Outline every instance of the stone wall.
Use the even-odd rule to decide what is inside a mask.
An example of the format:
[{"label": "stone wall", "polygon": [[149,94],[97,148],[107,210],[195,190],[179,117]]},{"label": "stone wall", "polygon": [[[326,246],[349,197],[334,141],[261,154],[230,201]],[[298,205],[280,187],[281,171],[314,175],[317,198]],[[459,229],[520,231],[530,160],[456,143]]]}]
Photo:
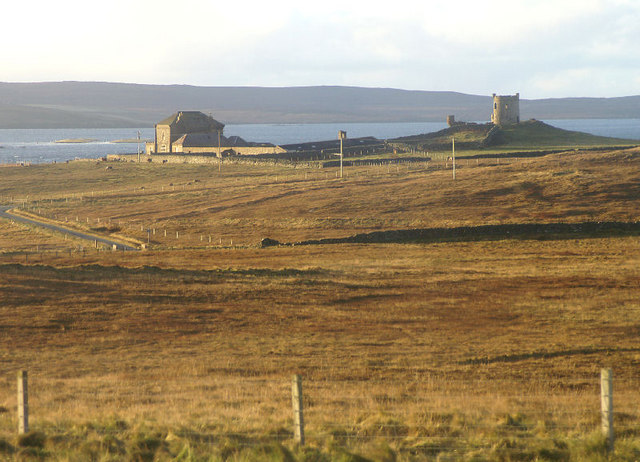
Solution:
[{"label": "stone wall", "polygon": [[157,153],[167,153],[171,152],[171,130],[169,125],[156,125],[156,133]]},{"label": "stone wall", "polygon": [[[218,158],[214,155],[204,156],[206,155],[182,155],[160,154],[141,156],[141,162],[166,163],[177,163],[200,164],[218,164]],[[138,158],[137,154],[115,154],[107,156],[107,161],[134,162],[137,162]]]},{"label": "stone wall", "polygon": [[[294,168],[323,168],[319,162],[307,161],[293,161],[289,159],[273,158],[247,155],[249,156],[233,156],[223,158],[223,164],[255,165],[266,164],[276,165]],[[217,165],[220,159],[213,155],[187,155],[156,154],[149,156],[141,156],[140,162],[144,163],[165,164],[210,164]],[[130,162],[135,163],[139,160],[137,154],[113,154],[107,156],[106,160],[110,162]]]},{"label": "stone wall", "polygon": [[[232,150],[236,155],[249,155],[272,154],[279,154],[287,152],[279,146],[251,146],[245,147],[241,146],[237,147],[227,147],[223,146],[219,149],[223,152]],[[214,148],[210,147],[182,147],[182,151],[186,154],[212,154],[217,155],[217,147]]]},{"label": "stone wall", "polygon": [[[236,155],[247,155],[251,156],[258,155],[264,155],[283,154],[288,151],[279,146],[265,146],[231,147],[221,146],[220,151],[224,153],[232,150]],[[213,155],[217,157],[218,147],[185,147],[177,145],[172,148],[167,144],[167,150],[162,149],[163,145],[158,141],[158,154],[182,153],[186,154],[205,155]],[[147,142],[145,146],[146,155],[155,154],[155,142]],[[160,129],[165,133],[166,139],[169,139],[169,130]]]}]

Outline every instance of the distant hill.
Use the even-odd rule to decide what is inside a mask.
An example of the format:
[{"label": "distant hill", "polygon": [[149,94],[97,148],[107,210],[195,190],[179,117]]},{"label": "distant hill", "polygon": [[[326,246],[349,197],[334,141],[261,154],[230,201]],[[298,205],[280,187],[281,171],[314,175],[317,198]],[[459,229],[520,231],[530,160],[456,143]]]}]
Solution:
[{"label": "distant hill", "polygon": [[[287,123],[444,121],[447,115],[454,114],[457,120],[488,121],[491,110],[491,97],[449,92],[413,91],[394,89],[328,86],[271,88],[263,87],[201,87],[178,85],[150,85],[92,82],[52,82],[48,83],[0,83],[0,128],[103,128],[152,126],[156,122],[179,110],[200,110],[225,123]],[[521,100],[521,118],[551,119],[556,118],[640,118],[640,95],[617,98],[571,98],[532,100]]]}]

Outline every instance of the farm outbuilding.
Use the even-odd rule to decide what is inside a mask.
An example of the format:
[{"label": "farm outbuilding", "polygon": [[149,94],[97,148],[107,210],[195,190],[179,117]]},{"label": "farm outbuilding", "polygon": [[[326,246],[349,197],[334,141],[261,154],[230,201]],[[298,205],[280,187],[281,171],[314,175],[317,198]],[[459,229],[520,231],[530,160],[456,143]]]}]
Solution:
[{"label": "farm outbuilding", "polygon": [[146,154],[171,154],[175,153],[190,154],[235,155],[277,154],[287,152],[282,148],[270,143],[248,142],[237,136],[225,137],[223,134],[224,124],[199,111],[180,111],[157,123],[155,127],[155,140],[146,144]]}]

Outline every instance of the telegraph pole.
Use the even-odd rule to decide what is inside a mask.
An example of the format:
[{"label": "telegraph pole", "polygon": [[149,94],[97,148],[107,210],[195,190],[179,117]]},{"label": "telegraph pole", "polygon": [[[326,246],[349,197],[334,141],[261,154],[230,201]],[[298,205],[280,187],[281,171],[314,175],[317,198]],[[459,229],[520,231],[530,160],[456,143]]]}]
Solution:
[{"label": "telegraph pole", "polygon": [[346,131],[340,130],[339,130],[338,134],[340,142],[340,178],[343,178],[343,139],[345,139],[347,135]]},{"label": "telegraph pole", "polygon": [[453,171],[453,180],[457,179],[456,178],[456,173],[455,154],[455,139],[456,138],[452,137],[452,164],[453,168],[452,173]]},{"label": "telegraph pole", "polygon": [[218,153],[217,153],[219,160],[219,172],[221,172],[222,161],[221,146],[221,133],[220,129],[217,130],[218,146]]}]

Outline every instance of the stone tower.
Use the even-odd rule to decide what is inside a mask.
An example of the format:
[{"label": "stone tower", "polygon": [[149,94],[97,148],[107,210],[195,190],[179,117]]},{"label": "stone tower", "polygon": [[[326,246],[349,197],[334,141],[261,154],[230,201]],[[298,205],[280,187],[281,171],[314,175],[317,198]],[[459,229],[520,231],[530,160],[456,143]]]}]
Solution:
[{"label": "stone tower", "polygon": [[497,125],[503,125],[516,124],[520,122],[519,103],[519,93],[512,95],[496,95],[494,92],[493,97],[493,110],[491,118],[491,122]]}]

